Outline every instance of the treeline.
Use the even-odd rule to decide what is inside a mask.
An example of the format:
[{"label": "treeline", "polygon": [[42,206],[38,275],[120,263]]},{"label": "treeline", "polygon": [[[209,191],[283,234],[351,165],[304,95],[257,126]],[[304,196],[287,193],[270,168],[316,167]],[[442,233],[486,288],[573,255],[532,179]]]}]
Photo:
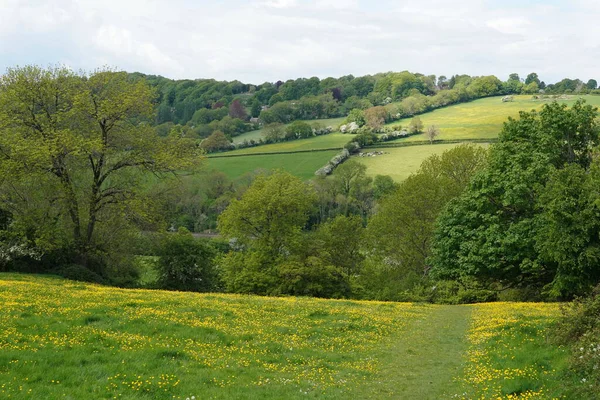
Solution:
[{"label": "treeline", "polygon": [[534,94],[544,90],[548,93],[582,93],[595,92],[598,83],[592,79],[585,84],[579,80],[565,79],[555,84],[547,85],[539,79],[536,73],[529,74],[526,79],[522,79],[516,74],[511,74],[505,82],[493,76],[473,77],[466,75],[443,76],[425,75],[404,71],[383,73],[371,76],[355,77],[351,75],[335,78],[320,79],[316,77],[265,83],[258,85],[245,84],[238,81],[224,82],[209,79],[187,80],[172,80],[158,76],[147,76],[137,73],[129,75],[134,79],[145,78],[157,91],[156,124],[160,135],[166,136],[172,129],[205,138],[216,131],[223,132],[228,139],[259,127],[259,123],[288,123],[299,119],[306,120],[346,116],[354,110],[366,110],[374,107],[385,106],[390,119],[403,118],[448,105],[488,96],[508,94]]}]

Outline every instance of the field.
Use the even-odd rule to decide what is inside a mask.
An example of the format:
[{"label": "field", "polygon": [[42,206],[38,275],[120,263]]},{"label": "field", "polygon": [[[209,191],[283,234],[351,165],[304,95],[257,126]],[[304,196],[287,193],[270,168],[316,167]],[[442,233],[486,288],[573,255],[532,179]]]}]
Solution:
[{"label": "field", "polygon": [[224,172],[231,179],[236,179],[247,173],[262,169],[264,170],[279,169],[285,170],[292,174],[304,179],[308,179],[314,176],[315,171],[321,167],[339,151],[324,151],[284,154],[275,154],[244,156],[238,157],[208,158],[206,163],[208,169],[215,169]]},{"label": "field", "polygon": [[[435,125],[440,128],[441,132],[439,139],[493,138],[498,136],[503,124],[509,116],[518,117],[519,111],[528,111],[532,109],[541,109],[542,105],[550,102],[546,100],[533,100],[531,95],[515,96],[513,102],[502,102],[500,97],[493,97],[476,100],[471,102],[454,105],[436,110],[419,116],[425,127]],[[590,104],[600,107],[600,96],[587,95],[582,97]],[[399,126],[408,127],[411,117],[390,124],[389,126]],[[414,135],[402,141],[425,140],[424,135]],[[578,97],[573,95],[570,100],[560,100],[559,103],[573,104]]]},{"label": "field", "polygon": [[73,399],[156,399],[161,398],[184,399],[348,399],[435,399],[450,398],[473,399],[546,399],[563,396],[565,351],[547,344],[543,332],[558,314],[558,306],[553,304],[500,303],[465,306],[437,306],[421,304],[324,300],[304,298],[281,298],[118,289],[31,275],[0,274],[0,301],[3,306],[0,316],[0,398]]},{"label": "field", "polygon": [[[336,130],[341,123],[345,120],[345,116],[340,118],[321,119],[313,120],[305,120],[304,122],[311,124],[318,123],[324,127],[331,126]],[[259,129],[254,131],[248,132],[233,138],[233,143],[236,144],[241,143],[245,140],[258,140],[262,138],[262,133],[263,129]]]},{"label": "field", "polygon": [[354,156],[352,159],[367,166],[367,175],[371,176],[382,175],[386,175],[390,176],[397,182],[403,181],[411,174],[418,170],[421,164],[425,159],[434,154],[440,154],[447,150],[459,145],[457,142],[450,144],[430,144],[415,146],[365,149],[364,152],[383,151],[384,155],[373,157],[362,157]]},{"label": "field", "polygon": [[224,153],[218,153],[227,155],[240,154],[271,153],[305,150],[324,149],[334,148],[342,149],[344,145],[352,139],[352,136],[348,134],[336,133],[331,133],[331,134],[312,137],[311,138],[288,141],[235,150]]}]

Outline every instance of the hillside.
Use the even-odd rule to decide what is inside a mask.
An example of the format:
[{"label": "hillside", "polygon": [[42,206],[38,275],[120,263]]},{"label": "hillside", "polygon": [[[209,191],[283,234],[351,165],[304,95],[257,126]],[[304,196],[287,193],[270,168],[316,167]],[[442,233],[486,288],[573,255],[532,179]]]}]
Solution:
[{"label": "hillside", "polygon": [[558,312],[554,304],[497,303],[468,306],[440,306],[394,303],[325,300],[305,298],[280,298],[117,289],[46,277],[0,273],[0,298],[3,308],[0,321],[0,398],[109,398],[144,399],[155,398],[196,399],[307,398],[331,399],[362,398],[510,398],[511,393],[527,398],[548,398],[561,394],[558,383],[562,373],[559,367],[565,353],[546,344],[541,332]]}]

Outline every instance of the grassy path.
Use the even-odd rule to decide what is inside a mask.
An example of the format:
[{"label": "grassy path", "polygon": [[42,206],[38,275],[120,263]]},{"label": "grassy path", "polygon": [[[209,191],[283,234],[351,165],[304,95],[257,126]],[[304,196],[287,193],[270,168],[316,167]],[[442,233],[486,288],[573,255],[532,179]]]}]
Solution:
[{"label": "grassy path", "polygon": [[365,388],[364,398],[379,399],[417,399],[421,400],[449,398],[460,390],[460,383],[453,379],[460,375],[464,366],[464,357],[468,347],[467,332],[470,325],[472,308],[468,306],[432,306],[425,318],[412,320],[405,332],[383,357],[380,378],[377,383]]}]

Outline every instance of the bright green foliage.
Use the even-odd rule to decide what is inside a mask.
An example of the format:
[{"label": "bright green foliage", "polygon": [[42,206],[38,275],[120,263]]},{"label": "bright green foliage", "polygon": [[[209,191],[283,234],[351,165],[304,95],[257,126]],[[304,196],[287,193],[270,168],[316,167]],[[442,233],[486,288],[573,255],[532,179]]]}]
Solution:
[{"label": "bright green foliage", "polygon": [[302,262],[294,261],[286,261],[278,265],[277,269],[278,275],[278,287],[275,293],[280,293],[298,296],[308,296],[330,298],[338,298],[347,297],[350,292],[350,287],[344,273],[341,268],[331,265],[324,265],[322,260],[317,257],[310,257]]},{"label": "bright green foliage", "polygon": [[367,231],[369,248],[373,257],[385,261],[392,271],[388,278],[399,280],[406,279],[411,276],[422,276],[427,274],[429,266],[426,260],[430,254],[430,242],[436,219],[447,202],[459,195],[464,189],[475,172],[483,166],[486,158],[486,150],[472,145],[462,145],[445,152],[440,156],[433,155],[423,162],[419,171],[401,183],[396,191],[382,200],[377,213],[370,219]]},{"label": "bright green foliage", "polygon": [[600,270],[598,266],[600,262],[600,197],[598,190],[600,183],[600,165],[595,161],[590,172],[575,164],[571,164],[562,169],[557,169],[552,172],[539,200],[541,214],[537,219],[536,249],[540,252],[540,258],[555,271],[551,289],[553,296],[557,297],[564,293],[586,293],[600,281]]},{"label": "bright green foliage", "polygon": [[277,172],[269,176],[258,176],[252,185],[244,194],[240,200],[233,200],[229,206],[219,217],[219,230],[227,238],[233,239],[238,247],[238,251],[232,251],[220,261],[226,288],[230,291],[248,293],[271,293],[275,290],[277,281],[277,264],[288,255],[301,235],[301,231],[308,219],[309,213],[314,204],[315,196],[312,188],[287,172]]},{"label": "bright green foliage", "polygon": [[217,251],[206,242],[194,238],[190,232],[181,228],[177,233],[165,235],[156,254],[159,258],[157,265],[158,273],[158,284],[160,288],[176,290],[206,292],[213,291],[218,288],[218,278],[213,261]]},{"label": "bright green foliage", "polygon": [[[451,203],[440,218],[434,241],[432,262],[436,276],[453,279],[469,276],[486,283],[498,282],[504,285],[549,284],[557,277],[555,263],[542,259],[536,241],[540,211],[546,206],[540,197],[554,169],[561,169],[571,164],[587,169],[590,165],[592,157],[591,148],[598,144],[598,128],[595,121],[597,113],[594,108],[577,101],[572,108],[554,103],[545,106],[541,112],[522,112],[519,120],[509,119],[500,136],[500,142],[492,147],[487,168],[475,177],[468,190],[459,198]],[[570,289],[560,293],[567,295],[573,294],[574,286],[570,285]],[[549,187],[551,197],[558,189]]]},{"label": "bright green foliage", "polygon": [[146,121],[152,117],[154,93],[143,80],[133,80],[125,73],[99,70],[88,76],[77,75],[65,68],[43,69],[36,67],[9,69],[0,79],[0,177],[0,202],[12,211],[16,227],[41,249],[52,249],[58,247],[74,247],[81,256],[80,262],[86,265],[88,256],[100,247],[108,252],[110,237],[119,245],[118,233],[126,231],[129,221],[151,210],[141,204],[132,171],[146,170],[158,174],[192,168],[200,159],[195,141],[176,135],[160,138]]},{"label": "bright green foliage", "polygon": [[307,138],[313,136],[312,127],[308,123],[301,121],[296,121],[289,125],[285,129],[285,138],[288,139]]},{"label": "bright green foliage", "polygon": [[364,227],[363,229],[362,219],[358,216],[346,216],[340,215],[330,220],[317,227],[316,238],[322,249],[317,253],[329,264],[340,267],[346,275],[358,274],[364,257],[361,251]]}]

